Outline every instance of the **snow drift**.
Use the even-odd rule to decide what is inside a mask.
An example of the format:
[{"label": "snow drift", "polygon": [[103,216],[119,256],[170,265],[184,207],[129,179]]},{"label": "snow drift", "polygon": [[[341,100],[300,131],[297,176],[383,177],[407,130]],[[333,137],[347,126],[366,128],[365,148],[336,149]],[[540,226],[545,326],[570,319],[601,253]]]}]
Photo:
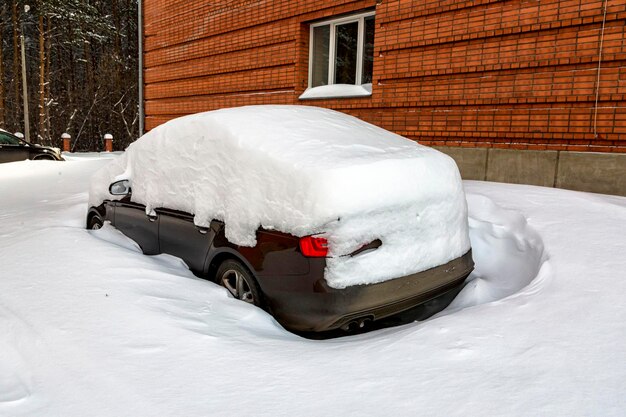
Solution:
[{"label": "snow drift", "polygon": [[532,281],[545,279],[546,271],[550,269],[549,256],[545,249],[541,236],[529,225],[525,216],[518,211],[501,207],[485,195],[474,193],[466,195],[469,206],[469,233],[476,265],[474,270],[467,279],[467,285],[449,306],[447,314],[462,308],[495,301],[516,294],[523,289],[539,283]]},{"label": "snow drift", "polygon": [[[133,200],[146,205],[147,212],[159,207],[167,207],[193,213],[196,225],[207,226],[214,219],[225,221],[227,240],[242,246],[255,246],[257,228],[273,229],[299,236],[320,234],[328,238],[330,256],[325,276],[330,286],[338,288],[358,284],[373,283],[418,272],[443,264],[464,254],[470,247],[467,222],[467,209],[460,176],[453,160],[446,155],[348,115],[326,109],[304,106],[249,106],[209,112],[178,118],[156,128],[131,145],[124,155],[97,173],[93,178],[89,205],[96,206],[114,197],[108,194],[109,183],[121,179],[131,179]],[[378,250],[353,257],[343,256],[376,239],[384,243]]]}]

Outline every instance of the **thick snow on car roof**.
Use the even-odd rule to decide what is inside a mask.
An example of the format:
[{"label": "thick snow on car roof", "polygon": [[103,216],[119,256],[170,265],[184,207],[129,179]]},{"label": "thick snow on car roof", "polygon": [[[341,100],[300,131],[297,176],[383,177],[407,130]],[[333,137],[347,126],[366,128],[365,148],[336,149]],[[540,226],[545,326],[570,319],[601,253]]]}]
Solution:
[{"label": "thick snow on car roof", "polygon": [[381,128],[340,112],[322,108],[306,106],[251,106],[225,109],[183,117],[172,122],[176,129],[182,129],[190,123],[207,124],[214,129],[218,127],[223,130],[223,139],[235,141],[242,147],[247,147],[257,152],[261,152],[272,158],[295,163],[301,168],[319,168],[329,169],[377,161],[389,157],[405,159],[413,157],[422,152],[427,148],[416,147],[414,142]]},{"label": "thick snow on car roof", "polygon": [[[300,236],[321,233],[329,239],[330,253],[335,256],[327,262],[326,279],[335,287],[376,282],[417,272],[446,263],[469,250],[465,201],[458,169],[452,159],[437,151],[340,112],[308,106],[246,106],[190,115],[173,120],[152,130],[130,146],[122,157],[95,175],[90,196],[90,205],[98,205],[105,199],[114,199],[108,192],[108,184],[117,179],[130,179],[132,184],[132,200],[146,205],[146,211],[166,207],[194,213],[196,224],[206,226],[214,219],[225,221],[227,239],[238,245],[251,246],[256,243],[256,231],[260,226]],[[377,251],[353,257],[343,256],[376,239],[384,243]]]}]

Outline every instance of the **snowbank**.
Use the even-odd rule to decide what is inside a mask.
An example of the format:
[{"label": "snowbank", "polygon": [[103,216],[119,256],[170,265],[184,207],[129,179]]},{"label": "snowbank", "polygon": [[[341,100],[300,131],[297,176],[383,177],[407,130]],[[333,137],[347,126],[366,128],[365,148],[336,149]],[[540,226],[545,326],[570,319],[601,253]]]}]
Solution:
[{"label": "snowbank", "polygon": [[[253,246],[256,242],[255,233],[260,226],[299,236],[321,234],[328,238],[330,256],[325,276],[330,286],[341,288],[350,285],[378,282],[428,269],[443,264],[464,254],[470,247],[467,228],[466,204],[458,170],[453,160],[446,155],[353,117],[331,110],[305,106],[249,106],[197,114],[173,120],[153,130],[131,145],[123,156],[94,176],[89,205],[96,206],[109,197],[108,185],[117,179],[131,179],[134,201],[145,204],[147,212],[159,207],[167,207],[193,213],[196,225],[207,226],[214,219],[225,221],[227,240],[242,246]],[[353,257],[343,256],[376,239],[384,243],[378,250]]]},{"label": "snowbank", "polygon": [[91,159],[97,160],[102,159],[114,159],[118,157],[124,153],[116,150],[116,152],[63,152],[62,155],[65,160],[68,161]]},{"label": "snowbank", "polygon": [[468,194],[470,239],[472,245],[475,268],[468,279],[468,283],[448,308],[448,312],[505,298],[514,294],[531,284],[540,285],[550,267],[549,256],[545,250],[543,241],[537,232],[529,226],[526,218],[518,210],[509,210],[501,207],[488,197],[480,194]]}]

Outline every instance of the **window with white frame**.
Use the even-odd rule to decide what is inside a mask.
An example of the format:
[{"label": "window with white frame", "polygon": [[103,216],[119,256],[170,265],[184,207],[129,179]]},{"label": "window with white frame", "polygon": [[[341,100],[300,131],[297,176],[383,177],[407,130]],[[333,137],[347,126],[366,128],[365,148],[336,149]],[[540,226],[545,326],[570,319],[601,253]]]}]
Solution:
[{"label": "window with white frame", "polygon": [[308,84],[309,88],[335,84],[345,84],[360,85],[372,83],[374,36],[374,11],[358,14],[311,24],[310,33],[309,77]]}]

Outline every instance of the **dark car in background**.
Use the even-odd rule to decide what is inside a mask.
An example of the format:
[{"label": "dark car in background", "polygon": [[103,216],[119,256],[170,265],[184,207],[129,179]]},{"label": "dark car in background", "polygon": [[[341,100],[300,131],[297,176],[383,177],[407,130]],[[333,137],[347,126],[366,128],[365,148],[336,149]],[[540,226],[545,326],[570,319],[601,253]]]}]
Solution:
[{"label": "dark car in background", "polygon": [[[345,330],[365,327],[368,322],[378,320],[412,308],[449,292],[458,290],[473,269],[471,250],[464,255],[445,264],[421,272],[375,284],[349,286],[343,289],[332,288],[325,281],[324,274],[328,252],[326,239],[313,236],[298,237],[278,231],[259,229],[257,233],[257,244],[253,247],[238,246],[226,240],[224,222],[214,220],[209,227],[195,226],[192,214],[166,208],[158,208],[147,215],[145,206],[132,201],[130,182],[122,179],[110,185],[110,195],[122,197],[118,200],[106,200],[100,206],[89,209],[86,221],[87,229],[100,229],[106,220],[136,242],[145,254],[152,255],[166,253],[182,258],[195,274],[224,286],[235,298],[266,309],[286,328],[297,331],[323,331],[341,328]],[[383,242],[375,239],[348,256],[356,256],[366,251],[376,250]]]},{"label": "dark car in background", "polygon": [[6,131],[0,130],[0,163],[19,161],[30,159],[31,160],[54,160],[59,161],[63,160],[60,150],[56,148],[29,143]]}]

